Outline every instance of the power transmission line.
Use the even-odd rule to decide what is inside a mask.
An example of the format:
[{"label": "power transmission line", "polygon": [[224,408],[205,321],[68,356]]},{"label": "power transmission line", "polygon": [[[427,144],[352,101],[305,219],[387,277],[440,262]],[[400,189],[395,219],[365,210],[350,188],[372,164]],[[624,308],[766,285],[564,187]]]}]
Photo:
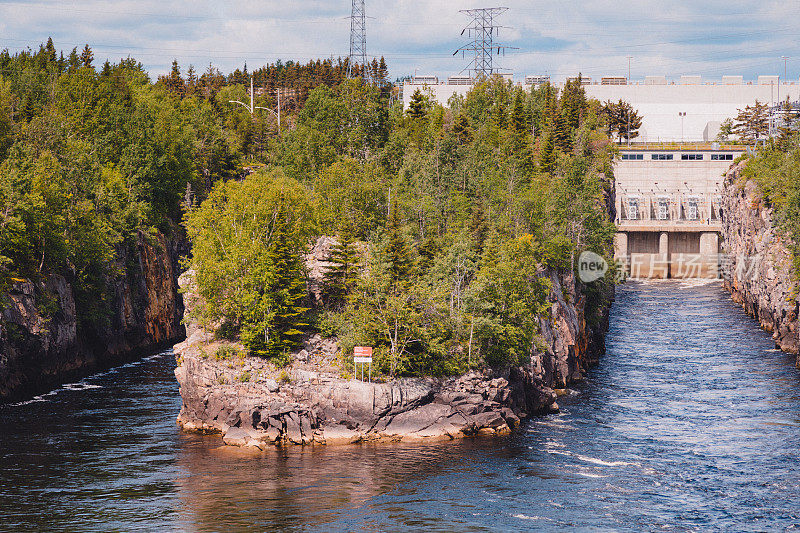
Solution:
[{"label": "power transmission line", "polygon": [[502,27],[494,25],[494,17],[507,11],[508,7],[496,7],[494,8],[487,8],[459,10],[464,14],[473,18],[472,22],[461,31],[462,37],[465,32],[473,39],[470,43],[456,50],[453,55],[461,52],[463,58],[468,51],[473,53],[474,57],[464,70],[471,72],[474,79],[483,76],[490,76],[495,73],[493,62],[493,55],[503,53],[510,47],[494,42],[494,35]]},{"label": "power transmission line", "polygon": [[366,41],[365,0],[352,0],[352,9],[350,19],[351,24],[350,39],[350,50],[348,66],[348,77],[352,77],[354,72],[353,68],[356,63],[360,64],[362,68],[362,77],[366,82],[368,77],[367,59],[366,52],[367,48]]}]

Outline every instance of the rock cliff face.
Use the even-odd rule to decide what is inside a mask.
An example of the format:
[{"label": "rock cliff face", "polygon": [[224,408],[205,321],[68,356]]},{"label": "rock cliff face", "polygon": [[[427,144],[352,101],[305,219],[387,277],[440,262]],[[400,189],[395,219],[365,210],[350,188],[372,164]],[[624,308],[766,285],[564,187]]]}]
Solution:
[{"label": "rock cliff face", "polygon": [[36,284],[29,281],[16,281],[4,298],[0,323],[0,402],[28,396],[46,390],[54,385],[147,351],[170,345],[184,336],[184,329],[180,322],[183,312],[182,301],[177,291],[176,272],[178,253],[173,244],[159,234],[155,239],[140,234],[135,252],[119,250],[114,267],[123,274],[108,281],[110,289],[109,315],[90,322],[79,315],[72,286],[63,276],[53,275]]},{"label": "rock cliff face", "polygon": [[[751,181],[742,182],[741,175],[744,163],[731,168],[724,182],[722,203],[724,216],[722,234],[726,259],[723,270],[725,288],[730,291],[735,301],[741,304],[747,313],[757,319],[765,330],[771,332],[777,348],[797,355],[800,344],[798,340],[798,307],[796,274],[793,268],[788,236],[773,224],[773,209],[765,205],[757,184]],[[800,369],[800,357],[797,364]]]},{"label": "rock cliff face", "polygon": [[[608,305],[602,305],[590,320],[586,319],[587,297],[571,273],[550,272],[551,290],[551,317],[539,319],[545,346],[536,350],[529,365],[476,372],[446,379],[404,378],[384,384],[342,379],[335,370],[316,363],[330,360],[338,349],[335,339],[311,339],[296,355],[296,362],[278,378],[277,369],[259,359],[218,360],[208,355],[213,349],[212,335],[192,325],[188,325],[189,339],[174,347],[179,365],[176,372],[183,401],[178,423],[187,430],[222,433],[225,444],[263,448],[268,445],[378,441],[405,441],[450,439],[477,434],[501,434],[507,432],[526,416],[557,410],[556,398],[570,384],[582,380],[586,370],[604,350],[604,337],[608,324]],[[181,285],[192,283],[189,275],[181,278]],[[609,304],[612,294],[605,294]]]}]

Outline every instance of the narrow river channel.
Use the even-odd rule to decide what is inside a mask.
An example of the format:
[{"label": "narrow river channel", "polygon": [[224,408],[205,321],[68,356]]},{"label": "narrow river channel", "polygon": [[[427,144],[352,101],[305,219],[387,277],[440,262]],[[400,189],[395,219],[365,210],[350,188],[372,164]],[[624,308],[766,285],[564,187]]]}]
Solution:
[{"label": "narrow river channel", "polygon": [[560,398],[561,413],[530,420],[511,437],[419,446],[395,445],[293,448],[258,454],[220,447],[220,438],[181,434],[174,423],[180,404],[171,353],[160,354],[69,385],[25,403],[0,408],[0,531],[264,531],[269,530],[480,531],[570,528],[681,531],[717,529],[748,531],[800,528],[800,377],[792,357],[775,350],[769,337],[729,299],[717,283],[631,282],[620,288],[613,308],[607,355],[570,397]]}]

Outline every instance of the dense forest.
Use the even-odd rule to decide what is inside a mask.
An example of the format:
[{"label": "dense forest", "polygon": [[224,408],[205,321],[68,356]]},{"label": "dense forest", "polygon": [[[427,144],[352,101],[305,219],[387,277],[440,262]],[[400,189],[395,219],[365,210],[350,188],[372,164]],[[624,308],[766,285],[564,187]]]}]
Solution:
[{"label": "dense forest", "polygon": [[[421,91],[414,94],[408,110],[389,102],[378,87],[355,80],[313,90],[297,118],[296,127],[282,139],[268,169],[241,180],[216,184],[206,202],[188,212],[185,221],[192,241],[197,284],[206,304],[195,312],[206,324],[219,324],[219,334],[241,340],[251,353],[281,359],[308,327],[338,337],[346,354],[356,345],[374,345],[380,370],[389,375],[447,374],[461,372],[471,365],[521,363],[528,359],[539,338],[538,317],[548,313],[549,282],[545,270],[573,270],[577,253],[589,249],[609,257],[613,232],[606,201],[612,185],[613,146],[608,139],[600,103],[587,100],[578,82],[559,92],[548,86],[528,91],[499,79],[484,79],[465,98],[452,98],[447,108],[432,103]],[[317,235],[335,235],[337,240],[323,285],[324,304],[312,310],[306,298],[302,254]],[[594,285],[587,317],[594,320],[601,287]]]},{"label": "dense forest", "polygon": [[[36,52],[0,53],[0,282],[5,286],[16,278],[40,279],[52,273],[64,274],[76,287],[81,320],[102,320],[108,282],[122,273],[111,271],[110,259],[137,237],[161,232],[176,240],[188,235],[193,250],[187,259],[206,303],[195,317],[217,327],[219,336],[240,339],[251,353],[281,360],[302,335],[314,330],[340,337],[344,352],[361,343],[375,346],[380,370],[390,375],[449,374],[474,365],[525,361],[538,339],[537,316],[547,312],[548,281],[543,269],[573,269],[576,255],[587,248],[609,257],[613,232],[605,199],[611,188],[613,147],[606,134],[608,125],[599,103],[587,100],[579,84],[526,90],[499,79],[484,79],[465,98],[453,98],[445,109],[417,91],[407,111],[393,98],[384,61],[371,65],[371,83],[345,78],[345,62],[280,63],[256,70],[256,105],[274,109],[273,88],[292,86],[295,101],[280,128],[270,112],[253,113],[228,101],[249,101],[246,70],[224,76],[211,66],[202,76],[173,64],[172,73],[152,81],[139,63],[130,58],[97,66],[90,48],[58,54],[51,40]],[[320,234],[337,238],[323,287],[323,305],[314,305],[308,295],[304,255]],[[597,284],[586,290],[602,292]]]}]

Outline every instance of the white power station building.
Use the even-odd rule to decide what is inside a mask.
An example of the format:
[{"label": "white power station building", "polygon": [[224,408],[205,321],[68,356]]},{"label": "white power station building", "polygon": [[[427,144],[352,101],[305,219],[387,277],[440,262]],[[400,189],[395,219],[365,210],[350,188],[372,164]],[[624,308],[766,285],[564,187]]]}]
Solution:
[{"label": "white power station building", "polygon": [[[582,79],[587,96],[603,102],[622,100],[631,104],[644,119],[638,135],[632,142],[710,142],[716,138],[721,124],[726,118],[735,118],[738,110],[757,101],[772,105],[787,100],[796,101],[800,99],[800,82],[780,82],[778,76],[759,76],[757,80],[745,81],[742,76],[723,76],[721,80],[705,81],[699,76],[682,76],[676,80],[668,80],[663,76],[648,76],[642,81],[630,82],[624,77],[610,76],[601,78],[599,82],[586,78]],[[464,96],[474,85],[469,77],[452,76],[441,83],[437,76],[418,76],[404,83],[402,93],[404,106],[407,107],[413,93],[418,89],[445,107],[453,95]],[[548,76],[525,76],[525,86],[539,85],[548,81]]]}]

